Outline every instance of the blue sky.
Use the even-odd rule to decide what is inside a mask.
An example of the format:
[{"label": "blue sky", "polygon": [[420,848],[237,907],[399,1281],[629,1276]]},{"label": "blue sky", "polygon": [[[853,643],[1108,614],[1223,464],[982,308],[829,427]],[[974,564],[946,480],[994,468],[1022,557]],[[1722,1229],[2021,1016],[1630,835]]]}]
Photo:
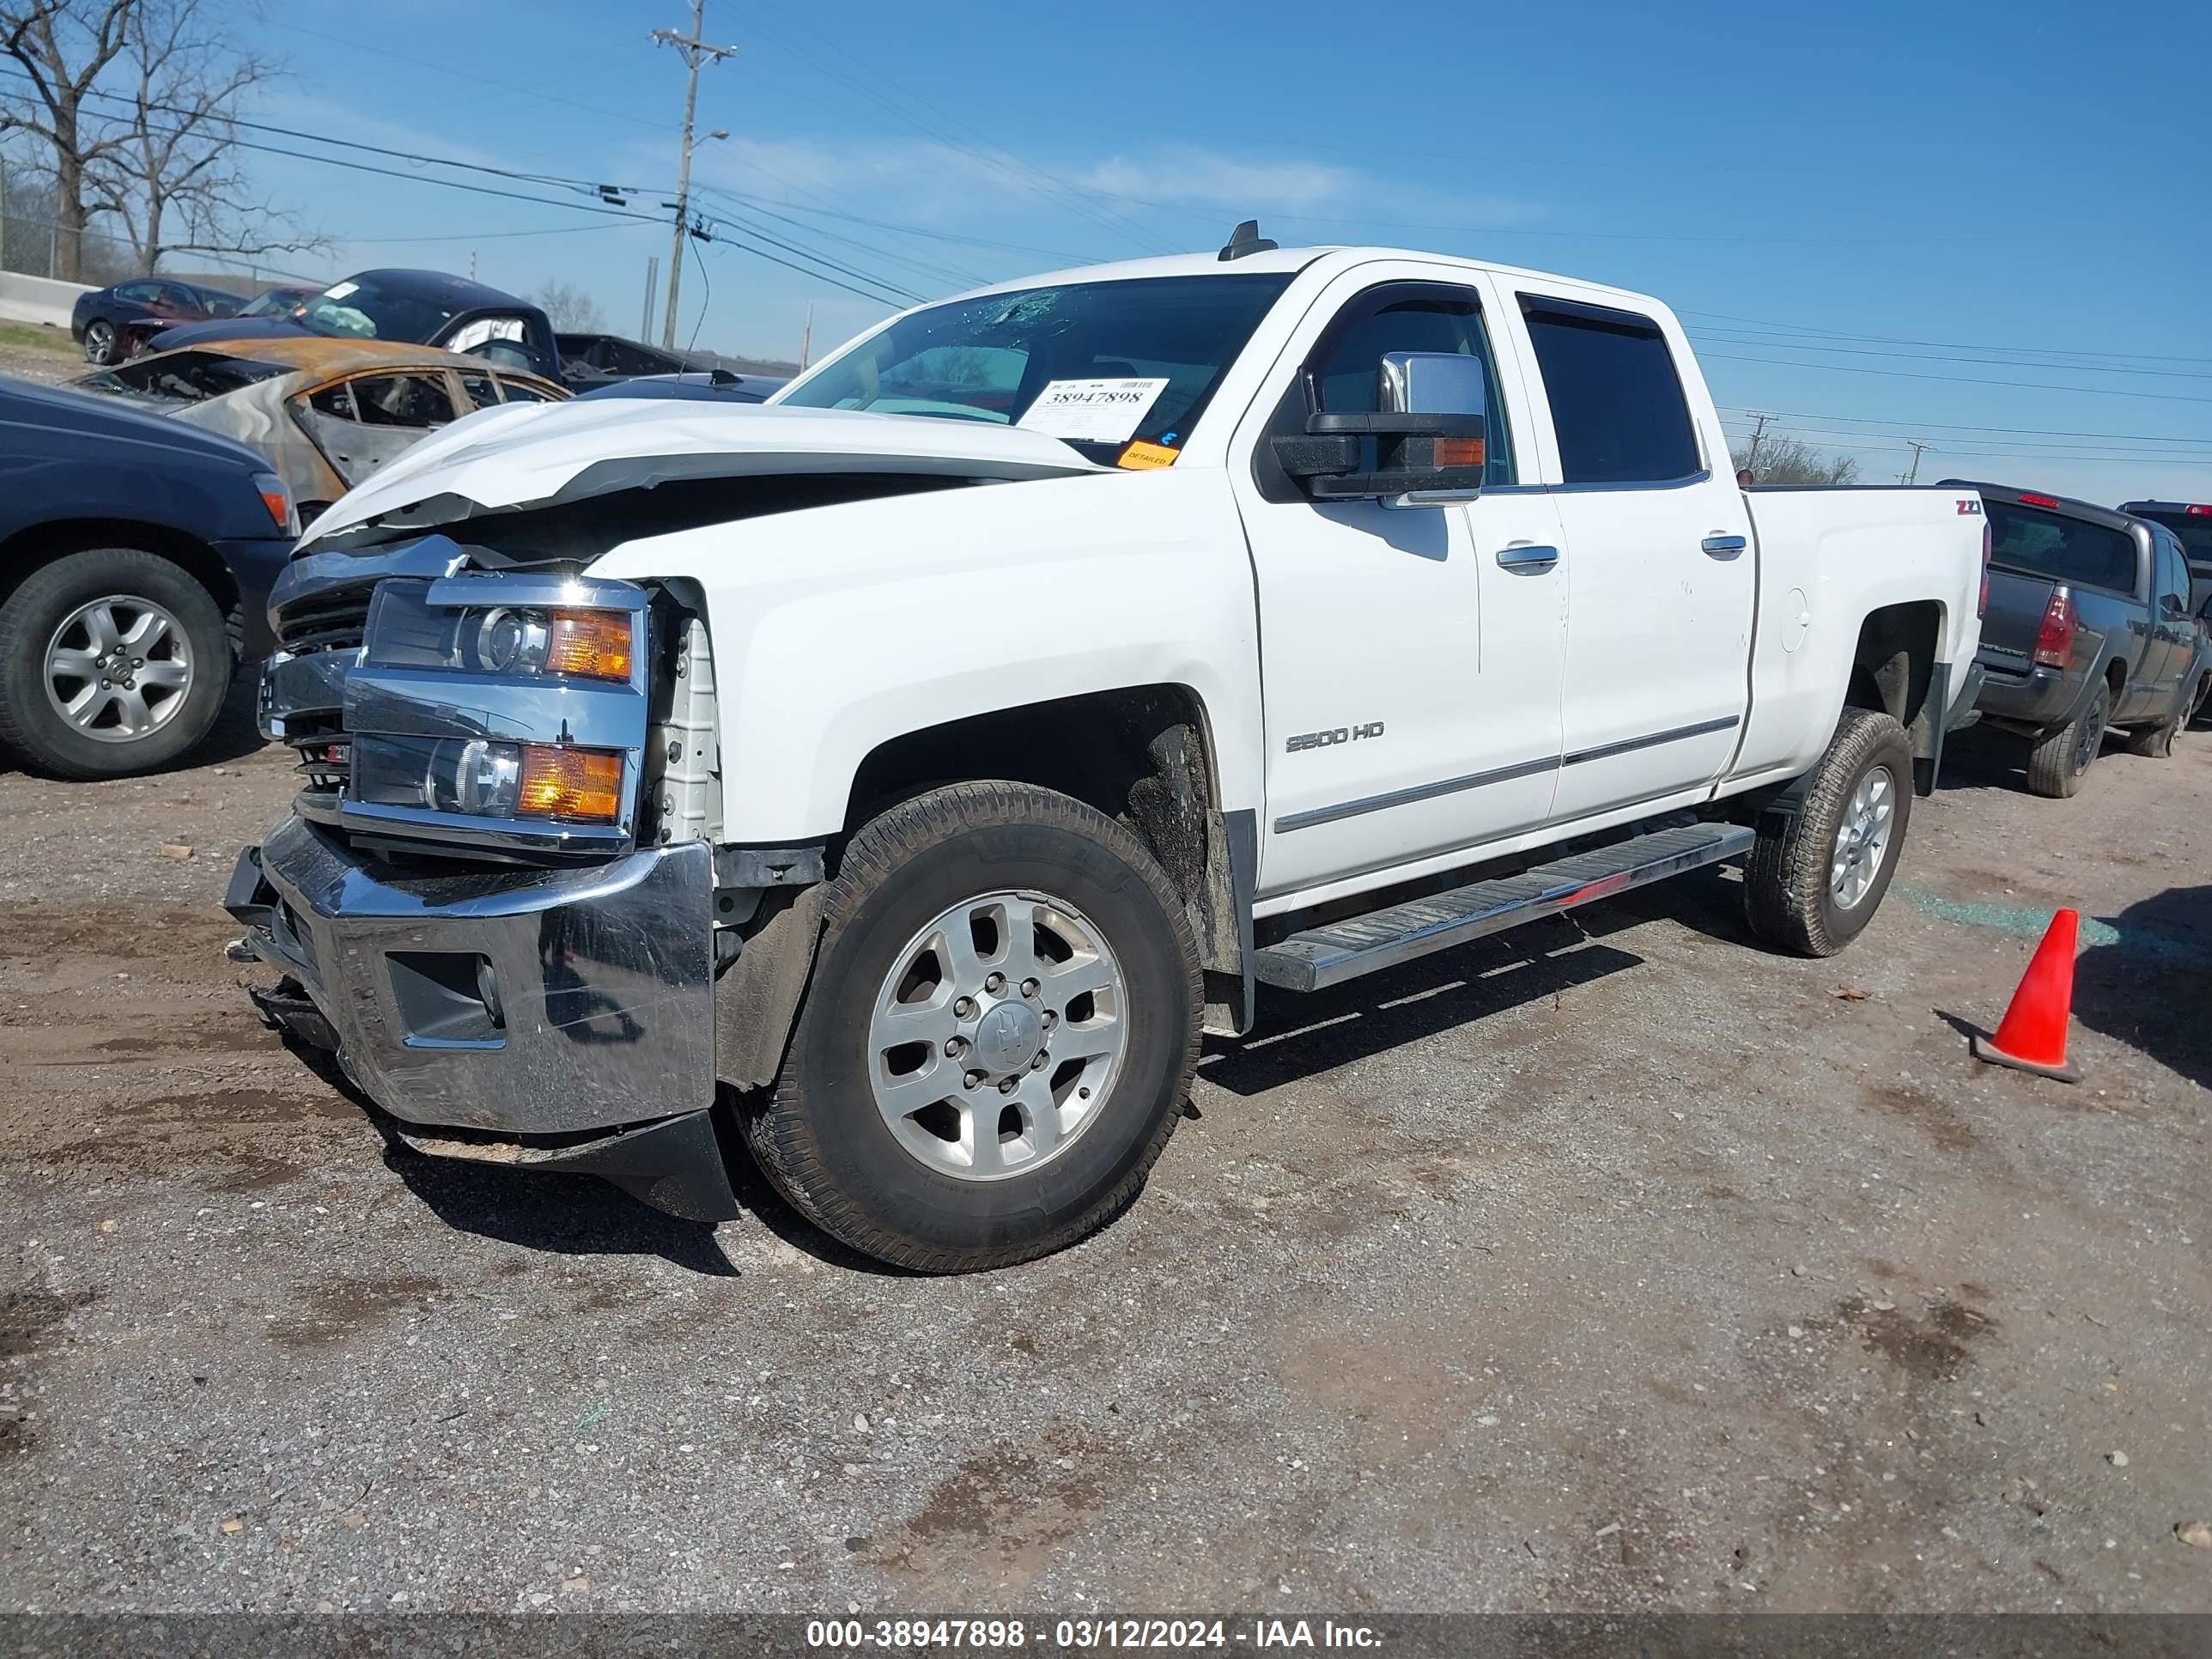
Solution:
[{"label": "blue sky", "polygon": [[[2204,7],[1975,0],[1894,7],[1582,4],[1393,7],[1231,0],[1181,9],[708,0],[707,35],[739,55],[702,72],[699,128],[732,133],[698,152],[699,208],[756,249],[817,267],[809,276],[729,245],[703,248],[684,277],[683,333],[720,349],[793,356],[811,303],[816,355],[892,307],[831,283],[934,295],[1081,260],[1214,246],[1243,216],[1285,242],[1389,242],[1563,271],[1656,292],[1685,315],[1732,425],[1763,409],[1789,434],[1857,455],[1868,481],[1904,472],[1908,436],[1930,442],[1919,477],[1990,477],[2112,501],[2147,494],[2212,501],[2212,151],[2201,85],[2212,31]],[[272,11],[263,39],[293,70],[258,105],[257,118],[333,138],[639,189],[647,212],[672,191],[682,64],[647,32],[689,24],[685,0],[295,1]],[[648,255],[667,255],[667,227],[468,193],[426,182],[436,170],[351,151],[410,176],[392,179],[266,154],[252,158],[256,182],[339,240],[326,275],[376,264],[439,264],[525,293],[556,278],[587,289],[616,328],[638,326]],[[583,198],[556,186],[447,174],[571,204]]]}]

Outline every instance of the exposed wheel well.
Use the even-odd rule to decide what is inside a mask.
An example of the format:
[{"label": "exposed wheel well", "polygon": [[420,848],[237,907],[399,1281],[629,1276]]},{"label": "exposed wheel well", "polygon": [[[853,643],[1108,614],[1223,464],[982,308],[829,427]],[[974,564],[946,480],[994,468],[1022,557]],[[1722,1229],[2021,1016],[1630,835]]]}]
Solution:
[{"label": "exposed wheel well", "polygon": [[1907,730],[1914,758],[1914,788],[1923,795],[1933,790],[1942,750],[1948,708],[1944,696],[1931,697],[1943,616],[1942,605],[1936,601],[1915,601],[1878,608],[1863,619],[1844,696],[1846,706],[1888,714]]},{"label": "exposed wheel well", "polygon": [[2125,691],[2127,678],[2127,665],[2116,656],[2107,665],[2106,676],[2115,705]]},{"label": "exposed wheel well", "polygon": [[869,753],[855,775],[844,822],[848,833],[897,800],[945,783],[998,779],[1032,784],[1073,796],[1123,823],[1146,844],[1183,899],[1205,968],[1213,972],[1242,974],[1239,921],[1205,711],[1195,692],[1181,685],[1149,685],[1110,690],[983,714],[902,735]]},{"label": "exposed wheel well", "polygon": [[155,555],[174,562],[206,588],[224,616],[234,650],[239,646],[243,619],[237,585],[222,557],[205,543],[169,526],[121,519],[80,518],[40,524],[21,530],[0,544],[0,599],[11,592],[32,570],[77,552],[97,547],[129,547]]}]

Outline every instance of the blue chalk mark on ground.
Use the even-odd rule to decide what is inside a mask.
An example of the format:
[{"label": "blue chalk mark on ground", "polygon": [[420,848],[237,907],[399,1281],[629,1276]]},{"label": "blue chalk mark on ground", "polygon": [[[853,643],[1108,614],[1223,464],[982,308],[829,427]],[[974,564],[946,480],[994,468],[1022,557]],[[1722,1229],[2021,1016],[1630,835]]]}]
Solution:
[{"label": "blue chalk mark on ground", "polygon": [[[2048,928],[2053,912],[2050,908],[1953,899],[1900,883],[1893,889],[1911,908],[1937,920],[1991,929],[2024,938],[2039,939]],[[2202,963],[2212,959],[2212,950],[2203,941],[2136,927],[2123,928],[2086,915],[2081,919],[2078,936],[2080,946],[2086,949],[2117,945],[2136,954],[2179,963]]]}]

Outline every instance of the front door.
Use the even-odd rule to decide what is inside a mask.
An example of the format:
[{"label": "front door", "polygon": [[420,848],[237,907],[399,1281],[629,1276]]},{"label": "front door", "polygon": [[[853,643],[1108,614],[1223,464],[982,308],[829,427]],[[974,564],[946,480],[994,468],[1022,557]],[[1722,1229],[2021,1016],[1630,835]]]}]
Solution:
[{"label": "front door", "polygon": [[1461,851],[1544,823],[1550,811],[1557,756],[1565,618],[1557,519],[1543,491],[1517,491],[1519,434],[1528,417],[1515,378],[1489,371],[1488,493],[1471,503],[1392,508],[1375,501],[1316,504],[1273,464],[1272,436],[1302,432],[1309,410],[1376,410],[1381,358],[1391,351],[1447,352],[1493,362],[1485,325],[1486,293],[1462,272],[1393,261],[1351,272],[1307,318],[1233,447],[1231,472],[1257,572],[1267,758],[1260,890],[1261,898],[1310,890],[1378,869]]},{"label": "front door", "polygon": [[1553,495],[1565,541],[1569,637],[1564,682],[1563,750],[1553,815],[1563,823],[1652,800],[1711,781],[1730,762],[1748,705],[1747,672],[1757,582],[1749,512],[1724,456],[1705,456],[1673,351],[1687,349],[1649,318],[1516,286],[1514,317],[1545,391],[1558,483]]}]

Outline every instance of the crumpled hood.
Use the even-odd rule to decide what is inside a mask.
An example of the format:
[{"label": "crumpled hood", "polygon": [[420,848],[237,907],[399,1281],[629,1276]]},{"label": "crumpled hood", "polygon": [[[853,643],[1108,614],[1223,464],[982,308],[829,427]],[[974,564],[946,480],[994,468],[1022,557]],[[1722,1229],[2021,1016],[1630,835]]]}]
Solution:
[{"label": "crumpled hood", "polygon": [[404,508],[419,528],[466,517],[469,514],[592,495],[678,477],[870,471],[1013,480],[1103,471],[1060,441],[1029,430],[969,421],[805,408],[649,399],[595,398],[550,404],[501,406],[469,416],[404,453],[331,507],[313,526],[301,547]]}]

